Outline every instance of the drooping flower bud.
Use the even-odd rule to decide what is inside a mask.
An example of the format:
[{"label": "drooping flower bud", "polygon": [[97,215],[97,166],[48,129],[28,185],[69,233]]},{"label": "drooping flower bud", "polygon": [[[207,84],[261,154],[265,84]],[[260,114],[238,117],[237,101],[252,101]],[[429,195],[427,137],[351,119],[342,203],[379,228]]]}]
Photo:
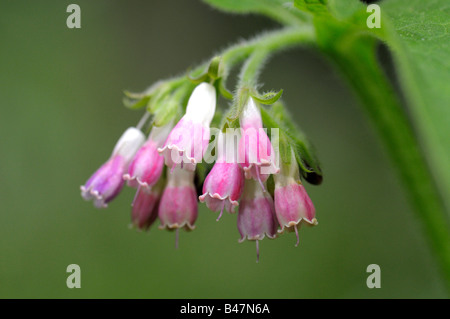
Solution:
[{"label": "drooping flower bud", "polygon": [[170,133],[163,147],[157,149],[165,157],[165,164],[172,169],[179,164],[181,167],[191,171],[195,170],[196,163],[201,161],[209,143],[210,133],[210,124],[215,113],[216,101],[216,92],[214,87],[207,83],[201,83],[193,91],[189,99],[185,114]]},{"label": "drooping flower bud", "polygon": [[240,118],[240,124],[242,133],[242,137],[239,144],[239,160],[244,170],[246,179],[252,178],[259,181],[260,184],[266,181],[270,174],[276,174],[279,170],[276,165],[275,153],[271,143],[263,127],[261,115],[259,110],[252,97],[250,97],[245,105]]},{"label": "drooping flower bud", "polygon": [[147,188],[140,186],[138,188],[134,199],[132,205],[131,219],[134,226],[141,230],[147,230],[154,222],[158,216],[158,206],[161,195],[162,189],[164,185],[164,181],[160,179],[157,184],[151,187],[152,188]]},{"label": "drooping flower bud", "polygon": [[315,217],[315,209],[313,204],[300,180],[299,170],[294,153],[291,149],[291,158],[290,163],[282,163],[280,166],[280,174],[274,175],[275,185],[274,197],[275,199],[275,209],[277,218],[281,228],[278,232],[283,233],[285,229],[296,232],[297,240],[296,247],[299,243],[299,239],[298,230],[299,224],[303,221],[311,225],[317,225],[318,223]]},{"label": "drooping flower bud", "polygon": [[204,182],[203,187],[203,194],[198,198],[202,202],[206,202],[207,207],[213,211],[220,211],[220,214],[217,220],[219,220],[222,215],[224,208],[230,213],[234,212],[234,207],[238,205],[238,201],[242,194],[244,186],[244,174],[241,168],[237,162],[237,156],[236,147],[229,145],[235,141],[227,140],[226,137],[221,131],[218,136],[217,146],[216,148],[218,155],[216,162]]},{"label": "drooping flower bud", "polygon": [[80,187],[82,197],[86,200],[94,199],[94,205],[99,208],[105,208],[109,202],[119,194],[123,186],[124,182],[122,176],[127,169],[129,164],[136,152],[145,140],[144,134],[139,130],[133,127],[126,130],[116,144],[112,154],[108,161],[101,166],[89,179],[84,186]]},{"label": "drooping flower bud", "polygon": [[179,168],[175,168],[172,174],[168,174],[168,181],[160,202],[158,211],[158,215],[161,222],[160,229],[173,229],[184,228],[187,230],[191,230],[195,228],[194,224],[197,218],[198,212],[198,208],[197,197],[193,180],[194,176],[194,172],[189,171]]},{"label": "drooping flower bud", "polygon": [[147,140],[144,144],[138,151],[135,156],[128,169],[128,173],[123,176],[124,179],[128,181],[128,186],[135,187],[141,186],[149,190],[151,186],[155,184],[160,178],[164,165],[164,158],[158,153],[157,149],[163,145],[172,127],[172,123],[162,127],[153,127],[151,132]]},{"label": "drooping flower bud", "polygon": [[257,247],[257,262],[259,259],[259,250],[258,241],[263,239],[266,236],[270,238],[275,238],[277,234],[277,230],[278,224],[276,219],[273,201],[269,193],[264,191],[256,181],[252,180],[246,180],[245,184],[243,197],[240,203],[237,222],[241,238],[238,242],[243,242],[245,239],[250,240],[255,240]]}]

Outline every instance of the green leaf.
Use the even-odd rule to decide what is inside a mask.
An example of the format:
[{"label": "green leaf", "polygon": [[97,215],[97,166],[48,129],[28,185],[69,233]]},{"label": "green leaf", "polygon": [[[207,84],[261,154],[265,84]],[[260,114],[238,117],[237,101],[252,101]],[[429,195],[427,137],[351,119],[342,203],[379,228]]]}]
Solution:
[{"label": "green leaf", "polygon": [[203,1],[216,8],[227,12],[243,14],[255,13],[265,15],[286,25],[301,25],[303,21],[305,21],[309,18],[301,12],[292,10],[290,9],[285,0],[203,0]]},{"label": "green leaf", "polygon": [[426,1],[414,0],[392,0],[381,2],[381,8],[386,26],[396,31],[387,33],[387,41],[392,49],[398,67],[401,83],[413,115],[413,121],[423,141],[423,145],[433,173],[442,190],[442,194],[447,203],[447,209],[450,208],[450,139],[450,10],[449,0],[430,0]]},{"label": "green leaf", "polygon": [[305,11],[317,16],[326,16],[335,18],[341,20],[351,17],[355,12],[360,11],[364,9],[364,5],[358,0],[295,0],[294,3],[297,8],[303,11]]},{"label": "green leaf", "polygon": [[365,7],[363,3],[357,0],[344,0],[346,1],[338,0],[328,0],[328,6],[329,10],[333,16],[339,20],[343,20],[349,18],[357,12],[365,11]]}]

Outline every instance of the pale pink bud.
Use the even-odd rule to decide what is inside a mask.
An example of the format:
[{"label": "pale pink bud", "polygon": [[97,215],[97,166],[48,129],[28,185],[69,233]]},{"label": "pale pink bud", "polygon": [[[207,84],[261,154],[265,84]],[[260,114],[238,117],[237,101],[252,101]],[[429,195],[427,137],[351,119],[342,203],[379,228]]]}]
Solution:
[{"label": "pale pink bud", "polygon": [[132,224],[139,229],[143,230],[147,230],[154,222],[158,216],[158,206],[164,184],[164,180],[160,179],[157,184],[149,188],[142,187],[138,187],[135,197],[133,201],[132,206],[131,216]]},{"label": "pale pink bud", "polygon": [[[223,133],[218,134],[218,140],[216,149],[218,153],[218,158],[212,169],[206,178],[203,185],[203,194],[198,198],[202,202],[206,202],[207,207],[213,211],[221,211],[217,220],[219,220],[222,215],[224,208],[230,213],[234,212],[234,207],[238,205],[238,201],[242,194],[244,186],[244,174],[241,168],[237,163],[236,158],[231,157],[229,162],[227,161],[226,150],[226,140]],[[235,148],[230,148],[230,150],[235,152]]]},{"label": "pale pink bud", "polygon": [[168,182],[161,198],[158,210],[158,215],[161,222],[160,229],[173,229],[184,228],[187,230],[191,230],[195,228],[194,224],[197,218],[198,212],[198,207],[196,191],[193,181],[194,176],[194,172],[189,171],[179,168],[175,168],[172,174],[168,174]]},{"label": "pale pink bud", "polygon": [[242,242],[246,239],[249,240],[255,240],[257,247],[257,262],[259,259],[259,248],[258,241],[263,239],[266,236],[270,238],[275,238],[277,234],[277,230],[278,224],[275,215],[273,201],[269,193],[264,191],[256,181],[252,180],[246,180],[245,184],[243,197],[240,203],[237,223],[241,238],[238,242]]},{"label": "pale pink bud", "polygon": [[210,137],[210,124],[214,115],[216,103],[216,92],[214,87],[207,83],[201,83],[193,91],[188,102],[185,114],[175,127],[170,133],[163,147],[157,149],[164,157],[165,163],[168,167],[173,168],[180,163],[181,167],[191,171],[195,170],[196,163],[200,162],[205,154]]},{"label": "pale pink bud", "polygon": [[86,200],[94,199],[94,205],[99,208],[107,207],[107,203],[109,202],[119,194],[123,186],[124,182],[122,177],[134,155],[145,140],[144,134],[138,129],[131,127],[125,131],[117,143],[109,160],[100,167],[90,178],[85,185],[80,187],[82,197]]},{"label": "pale pink bud", "polygon": [[241,132],[242,136],[239,145],[239,161],[244,170],[246,179],[252,178],[259,181],[261,183],[266,181],[270,174],[276,174],[279,170],[276,166],[276,162],[275,153],[271,143],[263,127],[260,111],[252,98],[250,97],[242,112],[240,119]]},{"label": "pale pink bud", "polygon": [[124,179],[128,181],[128,186],[135,187],[141,186],[148,189],[159,180],[163,170],[164,164],[164,158],[158,153],[157,149],[163,145],[172,127],[172,123],[162,127],[153,127],[151,132],[147,140],[144,144],[138,151],[135,156],[128,169],[128,173],[123,176]]}]

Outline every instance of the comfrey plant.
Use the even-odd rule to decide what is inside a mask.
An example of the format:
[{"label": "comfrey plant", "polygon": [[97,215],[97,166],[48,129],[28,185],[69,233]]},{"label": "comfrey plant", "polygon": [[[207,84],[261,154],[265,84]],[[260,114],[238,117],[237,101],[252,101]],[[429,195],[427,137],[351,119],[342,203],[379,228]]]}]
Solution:
[{"label": "comfrey plant", "polygon": [[[116,145],[110,158],[81,188],[83,199],[94,201],[96,207],[103,208],[118,195],[124,184],[137,189],[131,211],[132,223],[139,229],[147,229],[159,219],[161,228],[176,230],[177,246],[179,229],[193,230],[198,216],[198,200],[222,217],[224,212],[236,213],[240,240],[255,240],[259,256],[259,241],[266,237],[274,238],[287,231],[295,233],[298,246],[300,225],[317,225],[316,211],[305,186],[305,181],[317,185],[323,181],[319,163],[309,142],[293,121],[281,99],[283,90],[262,92],[259,76],[268,58],[282,50],[294,47],[308,46],[319,50],[333,62],[354,89],[392,159],[433,247],[450,287],[450,236],[447,210],[449,206],[448,188],[450,183],[448,136],[448,122],[442,107],[449,104],[443,100],[445,86],[426,83],[426,79],[447,79],[448,69],[445,63],[445,34],[439,29],[448,0],[424,1],[397,0],[379,2],[384,13],[381,21],[371,21],[382,15],[369,15],[368,6],[357,0],[203,0],[216,8],[227,12],[262,14],[278,22],[282,27],[228,47],[187,74],[157,82],[142,93],[126,93],[125,105],[132,109],[145,108],[145,113],[136,127],[127,129]],[[403,105],[377,60],[376,43],[381,40],[393,49],[394,61],[403,61],[398,69],[408,105]],[[236,88],[231,94],[226,85],[231,69],[241,66]],[[427,31],[423,33],[416,27],[419,20]],[[413,130],[409,118],[419,125]],[[425,153],[416,137],[422,138]],[[391,17],[397,17],[396,23],[392,23]],[[406,116],[405,106],[411,108]]]},{"label": "comfrey plant", "polygon": [[[139,229],[146,230],[159,219],[161,229],[175,230],[177,248],[180,229],[193,230],[198,216],[198,201],[205,203],[210,210],[219,213],[217,220],[221,218],[225,209],[229,214],[238,212],[237,223],[242,243],[245,239],[256,242],[258,259],[259,255],[259,241],[266,237],[275,238],[285,230],[296,232],[298,245],[298,227],[303,220],[308,225],[316,225],[315,209],[300,180],[300,171],[305,180],[318,185],[322,180],[322,174],[309,142],[296,127],[280,99],[282,91],[259,94],[258,71],[272,52],[266,48],[276,45],[281,49],[292,46],[299,39],[308,40],[310,29],[285,29],[233,46],[189,74],[157,83],[141,94],[126,93],[125,104],[134,109],[146,106],[146,111],[136,128],[128,129],[118,143],[110,160],[105,164],[81,187],[83,199],[94,199],[97,207],[105,207],[120,191],[125,182],[136,190],[131,211],[132,224]],[[232,66],[244,60],[236,93],[232,95],[224,86]],[[228,110],[217,107],[218,98],[230,99]],[[148,138],[143,134],[148,131]]]},{"label": "comfrey plant", "polygon": [[[217,222],[225,211],[235,213],[235,208],[239,206],[237,222],[242,241],[246,239],[256,242],[258,261],[259,257],[259,241],[265,237],[274,238],[286,229],[296,231],[298,244],[298,224],[304,220],[310,225],[317,224],[314,207],[304,188],[301,184],[299,172],[321,176],[316,160],[312,166],[308,164],[312,157],[305,145],[305,141],[289,139],[282,122],[288,120],[284,106],[278,99],[280,95],[270,93],[262,97],[257,92],[256,87],[242,84],[237,97],[225,115],[216,114],[217,88],[220,77],[210,71],[220,60],[215,57],[208,67],[208,76],[199,80],[186,79],[182,87],[169,90],[160,83],[141,98],[138,103],[147,98],[150,105],[136,128],[129,128],[118,141],[110,159],[81,187],[83,199],[93,199],[96,207],[105,207],[120,191],[125,182],[136,190],[131,211],[132,224],[138,229],[147,230],[159,218],[161,229],[176,230],[176,247],[178,247],[179,229],[193,230],[198,216],[198,201],[204,202],[211,211],[220,212]],[[270,119],[271,139],[267,133],[262,114]],[[155,105],[151,102],[156,94],[162,94],[160,105]],[[265,110],[261,103],[276,103],[271,110]],[[147,139],[142,129],[145,125],[150,127]],[[294,130],[290,122],[290,134],[301,135]],[[190,95],[184,109],[184,94]],[[168,110],[164,108],[166,104],[170,107],[173,103],[178,106]],[[180,117],[180,110],[184,110],[184,114]],[[198,195],[196,189],[203,189]]]}]

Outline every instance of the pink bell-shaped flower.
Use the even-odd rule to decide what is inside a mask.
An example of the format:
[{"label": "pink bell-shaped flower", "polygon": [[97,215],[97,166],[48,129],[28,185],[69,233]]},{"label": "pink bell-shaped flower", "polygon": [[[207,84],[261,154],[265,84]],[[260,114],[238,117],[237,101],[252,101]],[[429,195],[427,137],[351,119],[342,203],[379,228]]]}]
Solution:
[{"label": "pink bell-shaped flower", "polygon": [[177,238],[176,243],[178,246],[178,230],[183,227],[187,230],[191,230],[195,228],[194,224],[197,218],[198,212],[198,206],[196,190],[193,182],[194,176],[194,172],[193,172],[179,168],[175,168],[171,174],[168,174],[168,181],[160,201],[158,210],[158,214],[161,224],[158,228],[162,229],[177,230]]},{"label": "pink bell-shaped flower", "polygon": [[286,230],[291,231],[295,231],[297,238],[296,247],[299,243],[299,237],[298,230],[299,224],[303,221],[310,225],[317,225],[318,223],[315,217],[315,209],[313,204],[300,180],[299,169],[293,152],[291,149],[291,159],[290,163],[282,163],[280,167],[280,173],[274,176],[275,184],[274,199],[276,216],[281,228],[278,233],[282,233]]},{"label": "pink bell-shaped flower", "polygon": [[216,92],[213,86],[205,82],[198,85],[192,93],[189,99],[185,114],[170,133],[163,147],[157,149],[164,157],[166,166],[173,168],[178,165],[193,172],[197,163],[201,161],[209,143],[210,135],[210,124],[215,113],[216,101]]},{"label": "pink bell-shaped flower", "polygon": [[157,149],[163,145],[173,125],[169,124],[162,127],[153,127],[151,132],[147,140],[144,144],[138,151],[135,156],[128,169],[128,173],[123,176],[124,179],[128,181],[128,186],[134,187],[136,188],[140,186],[148,190],[149,190],[151,186],[157,183],[162,173],[164,166],[164,158],[158,153]]},{"label": "pink bell-shaped flower", "polygon": [[141,187],[139,186],[132,204],[132,209],[131,216],[132,224],[136,227],[141,230],[148,230],[150,226],[154,223],[158,216],[158,206],[164,184],[164,182],[161,178],[158,183],[150,188]]},{"label": "pink bell-shaped flower", "polygon": [[278,224],[275,215],[275,211],[273,201],[269,193],[264,191],[256,181],[251,179],[245,181],[243,197],[240,203],[237,223],[241,238],[238,242],[243,242],[245,239],[250,240],[255,240],[257,249],[257,262],[259,259],[259,240],[262,240],[266,236],[270,238],[275,238],[277,234],[277,230]]},{"label": "pink bell-shaped flower", "polygon": [[203,194],[198,198],[202,202],[206,202],[207,207],[213,211],[220,211],[220,216],[216,219],[219,220],[222,215],[224,208],[230,213],[234,213],[234,207],[238,205],[238,201],[242,194],[244,186],[244,174],[241,168],[237,162],[237,156],[236,147],[226,140],[226,137],[221,131],[218,136],[217,144],[216,148],[218,155],[216,162],[204,181],[203,188]]},{"label": "pink bell-shaped flower", "polygon": [[89,179],[84,186],[80,187],[82,197],[86,200],[94,200],[94,205],[99,208],[103,208],[107,207],[107,203],[116,197],[120,192],[123,186],[124,182],[122,177],[134,155],[139,148],[145,141],[145,136],[141,131],[133,127],[126,130],[118,141],[109,160],[100,167]]}]

